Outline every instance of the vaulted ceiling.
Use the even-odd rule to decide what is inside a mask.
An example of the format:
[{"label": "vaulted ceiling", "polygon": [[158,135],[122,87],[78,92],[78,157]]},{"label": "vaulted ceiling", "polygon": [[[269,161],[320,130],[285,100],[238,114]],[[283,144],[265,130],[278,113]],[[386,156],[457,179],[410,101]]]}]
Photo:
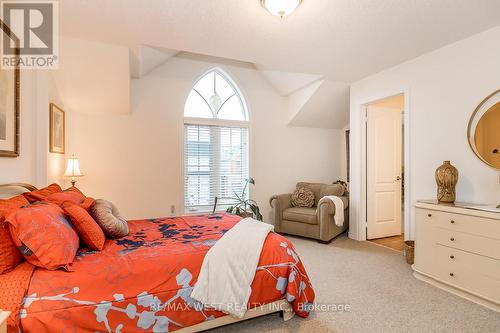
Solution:
[{"label": "vaulted ceiling", "polygon": [[[272,16],[261,7],[258,0],[60,0],[60,21],[61,33],[66,36],[112,43],[130,47],[134,52],[145,52],[140,57],[149,59],[147,64],[132,65],[132,76],[139,76],[152,69],[150,65],[172,56],[171,52],[184,51],[254,63],[279,93],[290,98],[300,90],[315,91],[303,108],[291,117],[290,124],[300,126],[317,126],[326,111],[343,113],[329,127],[341,127],[348,111],[348,84],[365,77],[448,44],[465,38],[500,24],[500,0],[305,0],[293,14],[283,19]],[[153,50],[137,50],[140,45],[152,46]],[[310,89],[313,84],[320,84],[316,89]]]}]

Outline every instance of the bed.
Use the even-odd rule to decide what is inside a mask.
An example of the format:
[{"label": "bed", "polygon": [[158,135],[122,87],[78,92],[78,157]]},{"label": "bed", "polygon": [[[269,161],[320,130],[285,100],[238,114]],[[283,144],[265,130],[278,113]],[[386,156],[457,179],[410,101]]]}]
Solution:
[{"label": "bed", "polygon": [[83,248],[79,249],[70,273],[62,270],[51,271],[33,267],[25,261],[12,271],[0,276],[0,284],[18,286],[15,292],[0,292],[0,304],[10,304],[12,312],[10,327],[18,326],[25,332],[45,332],[62,331],[71,327],[73,331],[100,332],[196,332],[275,312],[282,312],[286,321],[295,314],[305,318],[314,299],[314,292],[304,267],[293,246],[286,238],[272,232],[266,238],[252,285],[252,292],[245,317],[238,319],[204,307],[189,296],[197,279],[205,254],[221,237],[239,221],[240,217],[223,213],[216,214],[163,218],[129,221],[129,235],[119,239],[107,239],[103,251],[94,251]]}]

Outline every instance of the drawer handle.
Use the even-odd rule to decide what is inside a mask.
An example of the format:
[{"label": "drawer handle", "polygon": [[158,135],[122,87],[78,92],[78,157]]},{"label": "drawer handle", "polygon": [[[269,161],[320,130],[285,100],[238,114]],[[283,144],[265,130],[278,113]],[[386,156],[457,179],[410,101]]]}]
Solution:
[{"label": "drawer handle", "polygon": [[454,255],[450,255],[450,259],[454,259],[455,258]]},{"label": "drawer handle", "polygon": [[452,277],[454,276],[454,273],[452,273],[448,274]]},{"label": "drawer handle", "polygon": [[454,241],[456,240],[452,237],[451,236],[450,241]]},{"label": "drawer handle", "polygon": [[453,224],[456,222],[453,220],[451,220],[450,223]]},{"label": "drawer handle", "polygon": [[428,217],[432,217],[432,213],[431,215],[429,212]]}]

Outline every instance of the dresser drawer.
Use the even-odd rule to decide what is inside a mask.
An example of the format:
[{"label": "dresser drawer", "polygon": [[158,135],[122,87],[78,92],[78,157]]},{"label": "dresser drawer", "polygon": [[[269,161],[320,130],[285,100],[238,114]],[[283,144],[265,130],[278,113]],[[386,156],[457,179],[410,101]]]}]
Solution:
[{"label": "dresser drawer", "polygon": [[442,245],[454,248],[500,260],[500,240],[470,234],[461,232],[438,228],[435,228],[435,239],[436,243]]},{"label": "dresser drawer", "polygon": [[484,236],[500,240],[500,220],[497,220],[485,218],[439,211],[423,209],[420,208],[422,218],[424,222],[430,223],[435,226],[446,229]]},{"label": "dresser drawer", "polygon": [[426,277],[433,277],[435,285],[447,290],[456,289],[458,294],[494,309],[500,309],[500,214],[481,212],[469,209],[466,204],[449,205],[429,201],[416,203],[415,263],[413,267],[417,277],[429,282]]},{"label": "dresser drawer", "polygon": [[429,274],[433,275],[445,282],[468,290],[500,303],[500,260],[496,260],[440,245],[436,245],[435,259],[432,265],[426,267]]}]

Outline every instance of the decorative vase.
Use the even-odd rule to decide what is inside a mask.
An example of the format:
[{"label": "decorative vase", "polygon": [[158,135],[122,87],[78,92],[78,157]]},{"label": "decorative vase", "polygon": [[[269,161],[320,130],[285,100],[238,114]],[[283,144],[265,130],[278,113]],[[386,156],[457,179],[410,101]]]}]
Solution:
[{"label": "decorative vase", "polygon": [[437,184],[437,198],[439,202],[447,203],[451,203],[455,202],[455,196],[456,198],[455,189],[457,183],[459,174],[457,169],[448,161],[444,161],[444,162],[441,166],[437,168],[435,175]]}]

